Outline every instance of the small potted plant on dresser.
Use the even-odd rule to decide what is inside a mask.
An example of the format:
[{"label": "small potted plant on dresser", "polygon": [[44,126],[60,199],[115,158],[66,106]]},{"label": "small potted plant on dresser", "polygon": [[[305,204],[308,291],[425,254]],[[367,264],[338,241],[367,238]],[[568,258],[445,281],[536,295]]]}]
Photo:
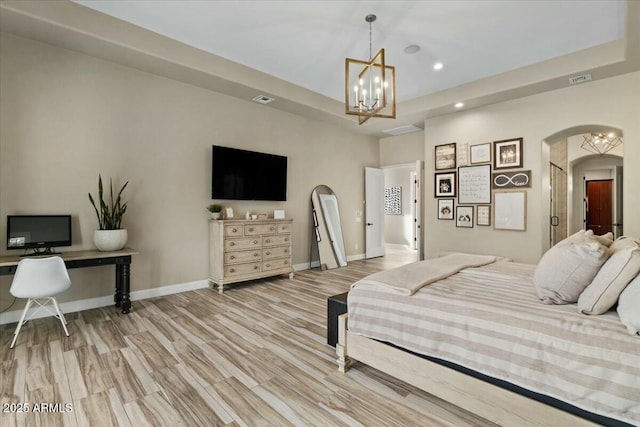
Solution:
[{"label": "small potted plant on dresser", "polygon": [[220,219],[222,210],[222,205],[216,204],[212,204],[207,207],[207,209],[211,214],[211,219],[217,220]]},{"label": "small potted plant on dresser", "polygon": [[99,174],[98,191],[99,207],[96,203],[90,192],[88,195],[96,213],[98,220],[99,229],[94,231],[94,243],[98,250],[103,251],[114,251],[122,249],[125,245],[128,237],[127,230],[121,228],[122,219],[127,207],[127,202],[123,202],[122,198],[122,194],[128,183],[128,181],[122,186],[115,199],[114,198],[112,179],[110,179],[110,186],[109,191],[110,199],[108,204],[103,198],[103,186],[101,177]]}]

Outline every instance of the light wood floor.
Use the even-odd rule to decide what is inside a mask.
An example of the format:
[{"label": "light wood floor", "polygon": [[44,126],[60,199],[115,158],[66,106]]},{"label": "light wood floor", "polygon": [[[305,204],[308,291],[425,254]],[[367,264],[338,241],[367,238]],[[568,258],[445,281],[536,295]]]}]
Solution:
[{"label": "light wood floor", "polygon": [[[14,325],[0,326],[0,393],[3,409],[16,410],[7,403],[29,403],[29,413],[0,412],[0,425],[139,426],[287,425],[440,426],[491,425],[484,420],[359,363],[346,374],[337,372],[334,349],[326,345],[326,300],[328,296],[346,291],[351,283],[367,274],[413,261],[413,252],[390,250],[386,257],[349,263],[349,267],[328,271],[313,270],[298,272],[293,280],[282,277],[230,288],[222,295],[207,289],[134,302],[132,314],[122,315],[110,307],[68,314],[70,338],[64,337],[59,324],[52,318],[31,321],[20,335],[14,350],[8,349]],[[59,403],[63,406],[53,413],[34,412],[34,403]]]}]

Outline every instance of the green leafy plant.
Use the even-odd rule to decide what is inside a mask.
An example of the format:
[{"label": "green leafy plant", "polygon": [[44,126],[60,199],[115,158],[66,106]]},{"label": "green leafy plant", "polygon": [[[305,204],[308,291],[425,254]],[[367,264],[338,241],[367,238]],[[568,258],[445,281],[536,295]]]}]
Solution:
[{"label": "green leafy plant", "polygon": [[222,205],[216,204],[212,204],[207,207],[207,210],[213,213],[220,213],[222,210]]},{"label": "green leafy plant", "polygon": [[116,198],[114,200],[113,186],[111,178],[109,191],[110,199],[109,204],[106,203],[103,197],[103,186],[101,176],[99,174],[98,189],[99,209],[90,192],[88,194],[90,201],[93,206],[97,216],[100,230],[114,230],[121,229],[121,224],[123,216],[127,208],[127,202],[122,202],[122,194],[124,190],[128,185],[128,181],[124,184],[118,193]]}]

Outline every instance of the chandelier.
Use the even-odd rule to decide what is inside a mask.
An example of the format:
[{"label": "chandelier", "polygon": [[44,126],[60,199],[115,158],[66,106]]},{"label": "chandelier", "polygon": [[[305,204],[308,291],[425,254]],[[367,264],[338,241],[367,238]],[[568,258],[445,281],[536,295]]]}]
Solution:
[{"label": "chandelier", "polygon": [[357,115],[360,126],[372,117],[396,118],[395,96],[395,67],[385,64],[385,52],[383,47],[374,57],[372,53],[372,24],[376,19],[376,15],[370,14],[365,17],[365,21],[369,23],[369,61],[346,58],[345,63],[345,99],[346,115]]},{"label": "chandelier", "polygon": [[586,150],[599,155],[603,155],[623,143],[622,137],[616,135],[612,132],[608,133],[593,133],[584,135],[581,147]]}]

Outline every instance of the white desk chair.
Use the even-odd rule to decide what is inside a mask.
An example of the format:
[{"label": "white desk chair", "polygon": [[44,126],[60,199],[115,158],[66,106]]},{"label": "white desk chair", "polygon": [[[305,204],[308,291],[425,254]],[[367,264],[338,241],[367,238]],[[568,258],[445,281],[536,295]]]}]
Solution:
[{"label": "white desk chair", "polygon": [[[44,258],[24,258],[18,264],[10,290],[11,294],[18,298],[29,298],[17,326],[10,348],[13,348],[22,326],[43,308],[61,321],[65,334],[69,336],[64,316],[61,311],[54,296],[68,289],[71,283],[64,261],[59,256]],[[27,313],[34,302],[40,306],[25,320]],[[57,313],[52,312],[45,304],[52,302]]]}]

